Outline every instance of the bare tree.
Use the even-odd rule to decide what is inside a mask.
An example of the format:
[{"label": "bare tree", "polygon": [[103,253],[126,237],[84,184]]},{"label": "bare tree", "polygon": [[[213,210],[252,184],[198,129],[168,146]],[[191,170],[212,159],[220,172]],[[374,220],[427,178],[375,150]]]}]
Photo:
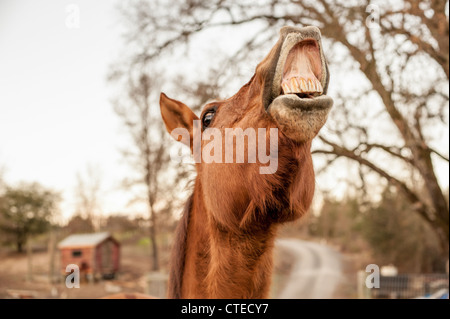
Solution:
[{"label": "bare tree", "polygon": [[[436,174],[436,163],[441,162],[448,166],[448,146],[443,145],[441,137],[448,129],[449,37],[448,0],[415,0],[379,1],[377,6],[371,6],[369,0],[346,1],[342,0],[267,0],[256,3],[249,0],[176,1],[164,2],[142,0],[123,10],[126,17],[131,23],[126,37],[130,44],[146,43],[132,54],[132,64],[157,63],[170,53],[178,52],[182,46],[212,29],[226,27],[227,33],[234,29],[241,30],[245,41],[240,49],[229,54],[228,59],[223,61],[220,75],[230,78],[245,65],[255,52],[277,39],[276,33],[281,26],[291,24],[300,26],[313,25],[320,27],[324,36],[331,67],[340,81],[335,83],[336,107],[314,150],[314,154],[325,154],[327,159],[325,170],[339,169],[339,159],[344,158],[357,165],[362,187],[366,186],[366,176],[376,174],[402,192],[415,210],[434,230],[441,244],[443,256],[448,256],[449,236],[449,208]],[[347,78],[351,72],[359,82],[348,87]]]},{"label": "bare tree", "polygon": [[91,221],[94,227],[94,231],[98,231],[100,229],[101,217],[101,205],[100,201],[101,193],[101,169],[92,165],[87,165],[85,172],[78,172],[76,176],[77,180],[77,184],[75,189],[76,205],[76,210],[75,214]]},{"label": "bare tree", "polygon": [[135,79],[129,76],[127,86],[127,94],[115,102],[114,109],[130,135],[133,146],[123,151],[124,156],[137,173],[135,178],[129,178],[124,181],[124,186],[129,189],[136,187],[144,186],[144,190],[137,195],[138,199],[144,199],[148,206],[150,222],[150,235],[152,250],[152,270],[156,271],[160,269],[157,239],[158,220],[157,213],[161,208],[157,209],[156,204],[163,205],[170,205],[171,199],[166,196],[166,188],[171,177],[167,171],[169,159],[163,137],[164,132],[161,122],[157,116],[159,112],[151,102],[155,100],[153,95],[159,91],[156,87],[155,81],[145,74],[141,74]]}]

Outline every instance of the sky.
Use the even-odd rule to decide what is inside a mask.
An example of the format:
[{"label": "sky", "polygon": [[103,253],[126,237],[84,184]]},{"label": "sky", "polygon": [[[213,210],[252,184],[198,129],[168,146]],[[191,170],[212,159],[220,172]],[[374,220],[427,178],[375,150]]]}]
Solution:
[{"label": "sky", "polygon": [[[128,141],[110,102],[114,95],[106,79],[110,66],[117,60],[124,46],[121,37],[122,32],[119,13],[116,9],[116,1],[106,0],[89,1],[85,0],[68,1],[54,0],[0,0],[0,167],[5,169],[4,178],[8,184],[35,181],[62,194],[61,213],[66,220],[74,211],[77,173],[85,174],[88,166],[95,168],[101,178],[102,190],[102,210],[105,215],[131,210],[127,205],[130,199],[120,186],[121,181],[132,172],[124,161],[118,149]],[[448,187],[448,164],[439,163],[438,174],[444,187]],[[318,183],[337,183],[337,178],[322,180]]]},{"label": "sky", "polygon": [[[63,196],[62,212],[65,217],[73,213],[73,193],[77,183],[76,174],[85,172],[88,165],[99,168],[102,184],[106,185],[103,209],[107,212],[121,211],[129,200],[117,194],[121,180],[126,174],[128,169],[122,162],[117,143],[123,137],[117,117],[113,112],[110,100],[112,96],[106,80],[109,66],[114,62],[123,46],[120,35],[119,19],[114,1],[71,1],[49,0],[42,1],[24,0],[1,0],[0,8],[0,166],[5,168],[5,178],[7,183],[31,182],[36,181],[56,191],[61,191]],[[79,24],[74,16],[77,10],[79,14]]]}]

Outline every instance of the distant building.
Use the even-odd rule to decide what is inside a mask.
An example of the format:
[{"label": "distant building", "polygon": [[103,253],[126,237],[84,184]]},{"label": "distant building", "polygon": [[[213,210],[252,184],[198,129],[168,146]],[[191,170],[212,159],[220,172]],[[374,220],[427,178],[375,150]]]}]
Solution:
[{"label": "distant building", "polygon": [[120,243],[107,232],[102,233],[80,234],[71,235],[67,237],[58,244],[61,258],[61,270],[63,274],[67,275],[66,270],[66,266],[70,264],[75,264],[79,267],[81,276],[88,279],[101,278],[114,278],[119,269],[120,257]]}]

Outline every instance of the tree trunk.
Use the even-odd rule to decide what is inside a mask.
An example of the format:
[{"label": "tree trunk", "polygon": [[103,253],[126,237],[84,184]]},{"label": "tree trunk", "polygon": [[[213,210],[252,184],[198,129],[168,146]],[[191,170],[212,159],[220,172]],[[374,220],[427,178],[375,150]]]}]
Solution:
[{"label": "tree trunk", "polygon": [[440,224],[435,225],[435,223],[431,223],[433,229],[438,238],[440,244],[441,250],[441,255],[443,259],[444,262],[448,260],[449,256],[449,242],[448,223],[447,226]]},{"label": "tree trunk", "polygon": [[54,282],[55,266],[55,235],[54,230],[50,230],[50,234],[48,247],[49,255],[49,282],[52,283]]},{"label": "tree trunk", "polygon": [[31,282],[33,280],[32,269],[32,243],[30,238],[28,238],[27,242],[26,240],[27,256],[27,280]]},{"label": "tree trunk", "polygon": [[23,253],[24,251],[24,245],[26,244],[26,240],[22,232],[19,232],[15,234],[17,235],[16,239],[16,244],[17,252],[19,253]]},{"label": "tree trunk", "polygon": [[150,223],[151,221],[150,228],[150,237],[152,249],[152,271],[159,271],[160,267],[159,268],[159,263],[158,248],[156,238],[156,217],[153,209],[153,205],[149,202],[150,212]]},{"label": "tree trunk", "polygon": [[23,251],[23,244],[22,242],[18,240],[16,244],[17,251],[18,253],[22,253]]}]

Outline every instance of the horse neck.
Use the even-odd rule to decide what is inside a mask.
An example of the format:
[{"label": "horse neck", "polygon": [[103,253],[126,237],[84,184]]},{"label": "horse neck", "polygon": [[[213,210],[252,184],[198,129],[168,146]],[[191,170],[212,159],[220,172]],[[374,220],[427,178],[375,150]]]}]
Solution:
[{"label": "horse neck", "polygon": [[[272,252],[275,235],[275,225],[269,225],[262,227],[256,227],[251,230],[229,230],[221,228],[213,219],[205,207],[200,183],[197,179],[194,191],[187,229],[184,266],[182,278],[181,293],[181,298],[267,298],[269,292],[272,267]],[[237,212],[228,212],[232,214]]]}]

